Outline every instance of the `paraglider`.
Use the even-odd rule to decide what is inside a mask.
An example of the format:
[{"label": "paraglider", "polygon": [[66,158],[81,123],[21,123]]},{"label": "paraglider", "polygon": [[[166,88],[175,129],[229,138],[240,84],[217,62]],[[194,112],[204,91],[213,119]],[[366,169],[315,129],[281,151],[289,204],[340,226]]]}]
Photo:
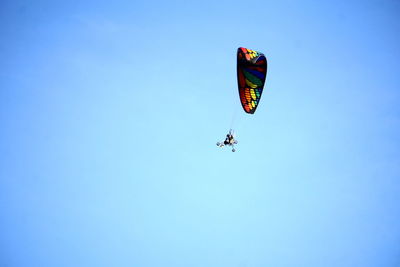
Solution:
[{"label": "paraglider", "polygon": [[267,67],[267,60],[264,54],[256,51],[240,47],[237,53],[237,71],[238,87],[240,99],[243,108],[246,113],[253,114],[256,110],[260,101],[264,86],[266,77]]},{"label": "paraglider", "polygon": [[[260,52],[245,48],[239,47],[237,51],[237,76],[239,96],[242,107],[245,112],[249,114],[254,114],[259,104],[265,83],[267,71],[267,60],[264,54]],[[238,143],[233,136],[233,130],[231,129],[227,135],[227,139],[223,143],[219,142],[216,144],[220,147],[227,145],[232,146],[232,152],[235,152],[233,145]]]}]

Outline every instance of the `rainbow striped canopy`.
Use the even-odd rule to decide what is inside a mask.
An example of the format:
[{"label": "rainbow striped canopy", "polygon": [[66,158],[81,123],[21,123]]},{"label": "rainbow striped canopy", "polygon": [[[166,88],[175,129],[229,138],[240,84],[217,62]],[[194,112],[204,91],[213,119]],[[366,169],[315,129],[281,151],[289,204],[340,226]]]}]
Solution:
[{"label": "rainbow striped canopy", "polygon": [[239,94],[241,103],[245,112],[253,115],[259,103],[263,89],[266,77],[267,67],[267,60],[264,54],[253,50],[240,47],[237,52],[237,71]]}]

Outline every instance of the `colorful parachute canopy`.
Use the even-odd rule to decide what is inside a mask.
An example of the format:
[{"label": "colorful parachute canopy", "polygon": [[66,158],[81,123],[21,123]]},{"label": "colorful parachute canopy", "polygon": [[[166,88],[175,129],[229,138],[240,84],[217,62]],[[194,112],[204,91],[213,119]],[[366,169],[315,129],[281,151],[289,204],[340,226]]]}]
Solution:
[{"label": "colorful parachute canopy", "polygon": [[264,54],[259,52],[244,48],[240,47],[237,52],[237,71],[239,94],[241,103],[246,113],[254,114],[260,100],[264,85],[266,77],[267,67],[267,60]]}]

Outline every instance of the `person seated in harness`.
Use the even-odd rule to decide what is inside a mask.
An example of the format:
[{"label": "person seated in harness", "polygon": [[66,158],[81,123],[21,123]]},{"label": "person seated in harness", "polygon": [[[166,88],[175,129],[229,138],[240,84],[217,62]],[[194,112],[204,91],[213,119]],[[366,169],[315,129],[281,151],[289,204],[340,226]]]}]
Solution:
[{"label": "person seated in harness", "polygon": [[224,145],[233,145],[235,140],[234,139],[233,135],[232,135],[230,131],[226,136],[226,138],[224,142]]}]

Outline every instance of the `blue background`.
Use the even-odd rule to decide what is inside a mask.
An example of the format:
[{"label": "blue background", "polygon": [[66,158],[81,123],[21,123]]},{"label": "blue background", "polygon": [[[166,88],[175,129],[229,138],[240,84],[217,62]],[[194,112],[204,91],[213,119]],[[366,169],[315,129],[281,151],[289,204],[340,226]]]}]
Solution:
[{"label": "blue background", "polygon": [[[0,152],[0,266],[219,266],[255,267],[260,266],[342,266],[400,266],[400,3],[396,1],[180,1],[2,1],[0,10]],[[255,115],[246,115],[240,107],[236,78],[236,50],[240,45],[265,53],[269,63],[266,87]],[[235,154],[227,148],[218,148],[215,143],[223,139],[230,127],[235,128],[239,142]]]}]

